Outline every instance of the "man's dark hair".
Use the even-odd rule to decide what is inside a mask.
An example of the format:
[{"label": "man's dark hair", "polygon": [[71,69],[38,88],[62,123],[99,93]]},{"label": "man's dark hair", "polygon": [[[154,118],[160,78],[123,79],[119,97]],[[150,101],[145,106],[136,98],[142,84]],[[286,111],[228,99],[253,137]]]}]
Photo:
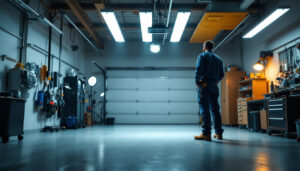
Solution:
[{"label": "man's dark hair", "polygon": [[213,41],[209,40],[205,41],[204,44],[205,49],[209,50],[207,51],[212,51],[214,47],[214,45]]}]

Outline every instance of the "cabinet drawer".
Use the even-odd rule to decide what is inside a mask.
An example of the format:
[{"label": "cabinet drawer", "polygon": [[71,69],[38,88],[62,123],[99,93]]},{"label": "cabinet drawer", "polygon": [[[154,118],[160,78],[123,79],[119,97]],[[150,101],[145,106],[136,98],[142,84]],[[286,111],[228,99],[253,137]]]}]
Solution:
[{"label": "cabinet drawer", "polygon": [[269,127],[271,127],[285,129],[287,128],[285,119],[283,118],[270,118],[268,119],[269,123]]},{"label": "cabinet drawer", "polygon": [[238,103],[238,106],[243,107],[243,106],[247,106],[247,103]]},{"label": "cabinet drawer", "polygon": [[269,117],[280,117],[284,118],[286,116],[285,111],[285,109],[283,108],[270,108],[268,109]]},{"label": "cabinet drawer", "polygon": [[268,106],[277,105],[281,105],[285,104],[285,99],[284,98],[280,98],[278,99],[272,99],[268,100]]}]

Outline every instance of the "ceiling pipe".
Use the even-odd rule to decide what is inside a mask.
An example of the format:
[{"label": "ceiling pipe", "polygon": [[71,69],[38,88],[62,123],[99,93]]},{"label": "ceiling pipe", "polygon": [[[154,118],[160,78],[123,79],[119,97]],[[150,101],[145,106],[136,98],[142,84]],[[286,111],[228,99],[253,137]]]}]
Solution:
[{"label": "ceiling pipe", "polygon": [[245,10],[248,9],[255,0],[245,0],[241,3],[240,8],[241,10]]},{"label": "ceiling pipe", "polygon": [[[171,12],[173,0],[170,0],[169,5],[169,9],[166,23],[166,28],[168,28],[170,19]],[[163,46],[167,37],[167,34],[165,34],[163,40]]]},{"label": "ceiling pipe", "polygon": [[63,14],[64,18],[78,31],[89,44],[102,56],[103,56],[100,52],[100,50],[89,40],[90,39],[85,36],[85,35],[77,26],[66,14]]},{"label": "ceiling pipe", "polygon": [[55,26],[55,25],[42,15],[38,13],[21,0],[10,0],[10,2],[11,2],[19,8],[37,17],[39,21],[40,21],[45,24],[49,26],[53,29],[60,34],[63,34],[63,32]]},{"label": "ceiling pipe", "polygon": [[215,51],[223,44],[231,38],[232,38],[233,34],[247,21],[250,16],[251,15],[247,15],[247,16],[239,25],[235,27],[235,29],[230,32],[218,45],[214,48],[214,52]]},{"label": "ceiling pipe", "polygon": [[168,15],[166,23],[166,28],[168,28],[170,19],[171,12],[173,0],[170,0],[169,7]]}]

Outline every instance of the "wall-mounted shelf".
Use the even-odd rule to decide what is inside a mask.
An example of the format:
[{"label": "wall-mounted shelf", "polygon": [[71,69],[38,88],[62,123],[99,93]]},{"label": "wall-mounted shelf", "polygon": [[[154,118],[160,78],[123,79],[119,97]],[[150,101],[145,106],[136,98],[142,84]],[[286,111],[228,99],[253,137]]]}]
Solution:
[{"label": "wall-mounted shelf", "polygon": [[[268,91],[267,90],[267,83],[265,78],[254,78],[245,80],[239,82],[239,97],[242,98],[252,98],[253,100],[257,100],[264,99],[264,93],[265,95]],[[246,88],[245,90],[242,88]]]}]

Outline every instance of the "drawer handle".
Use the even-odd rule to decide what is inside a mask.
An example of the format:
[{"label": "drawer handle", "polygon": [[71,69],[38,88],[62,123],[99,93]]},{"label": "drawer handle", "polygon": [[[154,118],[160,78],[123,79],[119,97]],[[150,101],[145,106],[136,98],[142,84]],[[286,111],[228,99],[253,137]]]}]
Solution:
[{"label": "drawer handle", "polygon": [[283,108],[272,108],[270,109],[268,110],[270,111],[283,111]]},{"label": "drawer handle", "polygon": [[283,104],[276,104],[272,105],[269,105],[269,107],[272,107],[283,106]]},{"label": "drawer handle", "polygon": [[283,118],[269,118],[269,120],[286,120]]},{"label": "drawer handle", "polygon": [[269,100],[269,102],[272,102],[283,101],[283,99],[278,99],[274,100]]}]

